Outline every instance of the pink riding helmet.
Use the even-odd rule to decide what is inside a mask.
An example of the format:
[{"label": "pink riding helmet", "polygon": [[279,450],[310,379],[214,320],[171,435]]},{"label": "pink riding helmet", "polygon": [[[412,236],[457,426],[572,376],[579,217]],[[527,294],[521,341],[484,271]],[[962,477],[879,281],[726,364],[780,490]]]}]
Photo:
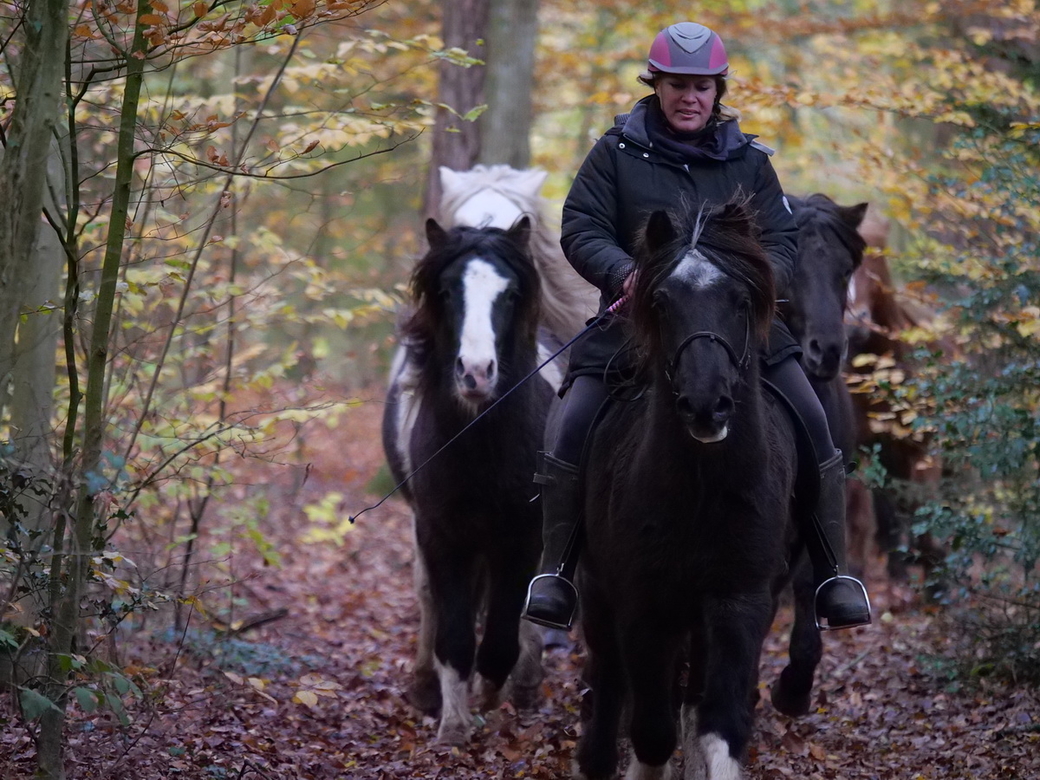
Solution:
[{"label": "pink riding helmet", "polygon": [[648,59],[648,70],[651,74],[659,72],[677,74],[725,76],[728,72],[728,61],[724,44],[716,32],[701,24],[689,22],[672,24],[657,34],[651,47]]}]

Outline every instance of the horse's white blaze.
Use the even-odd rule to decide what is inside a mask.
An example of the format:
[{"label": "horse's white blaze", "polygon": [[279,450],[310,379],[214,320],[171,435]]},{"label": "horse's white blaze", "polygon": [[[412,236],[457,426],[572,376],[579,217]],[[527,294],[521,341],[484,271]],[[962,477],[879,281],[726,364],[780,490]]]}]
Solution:
[{"label": "horse's white blaze", "polygon": [[454,213],[453,218],[454,224],[476,227],[494,227],[504,229],[510,228],[524,213],[512,200],[502,194],[492,191],[485,191],[476,194],[461,204]]},{"label": "horse's white blaze", "polygon": [[435,663],[440,683],[442,698],[441,720],[437,736],[439,740],[457,745],[466,740],[470,734],[472,723],[468,700],[468,684],[451,665],[443,665],[438,658]]},{"label": "horse's white blaze", "polygon": [[672,762],[668,761],[664,765],[658,766],[652,766],[639,762],[634,753],[631,756],[628,769],[625,775],[625,780],[669,780],[673,777]]},{"label": "horse's white blaze", "polygon": [[464,314],[458,355],[464,371],[477,383],[474,389],[487,394],[493,387],[489,374],[489,367],[496,363],[496,336],[493,325],[492,314],[495,301],[508,287],[508,280],[499,274],[491,263],[478,258],[469,262],[463,275],[464,301]]},{"label": "horse's white blaze", "polygon": [[402,473],[411,474],[413,467],[410,451],[410,439],[420,411],[422,398],[418,391],[420,372],[418,367],[410,359],[408,351],[405,347],[399,347],[395,353],[390,374],[391,384],[397,386],[399,395],[394,413],[395,445],[402,464]]},{"label": "horse's white blaze", "polygon": [[691,250],[686,255],[677,265],[673,271],[673,275],[684,280],[696,288],[703,289],[710,287],[720,281],[723,277],[723,273],[700,252],[696,250]]},{"label": "horse's white blaze", "polygon": [[709,733],[699,738],[699,749],[707,770],[707,780],[742,780],[743,776],[739,763],[730,756],[728,743],[716,733]]}]

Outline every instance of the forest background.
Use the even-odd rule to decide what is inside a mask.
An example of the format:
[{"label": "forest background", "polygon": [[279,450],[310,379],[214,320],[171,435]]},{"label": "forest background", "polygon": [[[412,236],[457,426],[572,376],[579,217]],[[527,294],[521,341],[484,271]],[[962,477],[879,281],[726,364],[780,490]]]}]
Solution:
[{"label": "forest background", "polygon": [[[237,590],[236,556],[253,555],[275,568],[291,553],[263,521],[309,478],[308,441],[320,430],[350,442],[353,415],[380,395],[412,261],[422,250],[422,221],[436,209],[436,167],[494,163],[541,167],[552,219],[589,145],[645,91],[636,80],[654,32],[688,14],[688,5],[662,0],[632,7],[613,2],[278,0],[259,3],[38,1],[0,4],[0,124],[4,149],[0,178],[0,507],[5,529],[1,640],[15,721],[30,724],[43,776],[62,777],[66,713],[105,711],[126,719],[125,702],[148,698],[148,682],[109,651],[116,636],[162,625],[184,636],[194,620],[237,631],[250,600]],[[947,476],[915,521],[947,543],[944,598],[965,628],[964,673],[1040,679],[1040,436],[1037,393],[1040,386],[1040,97],[1040,18],[1034,1],[701,2],[697,19],[721,33],[731,57],[730,102],[743,113],[742,127],[779,150],[773,161],[788,192],[822,192],[845,204],[863,201],[884,221],[888,258],[909,296],[935,316],[902,336],[917,353],[914,373],[886,364],[861,366],[868,387],[893,401],[893,413],[875,423],[895,435],[927,440]],[[344,493],[333,486],[301,505],[300,539],[340,545],[351,531]],[[245,482],[244,463],[265,475]]]}]

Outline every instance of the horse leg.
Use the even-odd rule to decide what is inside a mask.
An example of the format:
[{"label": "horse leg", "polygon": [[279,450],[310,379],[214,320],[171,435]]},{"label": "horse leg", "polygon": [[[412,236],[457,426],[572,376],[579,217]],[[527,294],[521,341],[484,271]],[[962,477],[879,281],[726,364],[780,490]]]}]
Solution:
[{"label": "horse leg", "polygon": [[624,660],[632,696],[630,735],[633,748],[633,755],[625,780],[661,780],[672,777],[672,759],[677,743],[677,734],[673,698],[675,671],[681,644],[681,636],[662,633],[658,626],[661,621],[642,620],[621,629]]},{"label": "horse leg", "polygon": [[794,599],[794,618],[789,647],[789,662],[771,691],[771,701],[778,711],[790,717],[799,717],[809,713],[815,671],[822,657],[822,643],[819,631],[816,626],[814,605],[815,589],[811,570],[804,555],[796,566],[792,584]]},{"label": "horse leg", "polygon": [[510,684],[510,699],[517,710],[524,711],[535,711],[542,699],[541,686],[545,675],[542,663],[543,643],[542,633],[536,625],[524,620],[520,627],[520,654],[512,674]]},{"label": "horse leg", "polygon": [[420,624],[417,645],[417,653],[413,671],[413,678],[409,688],[408,697],[411,704],[424,714],[436,717],[441,709],[440,683],[434,665],[434,645],[436,626],[436,615],[422,551],[416,546],[414,569],[414,585],[420,608]]},{"label": "horse leg", "polygon": [[438,741],[458,745],[466,743],[472,731],[472,718],[469,707],[468,688],[476,648],[473,562],[464,555],[446,555],[443,550],[440,556],[427,556],[427,569],[436,617],[434,646],[435,666],[440,685],[442,703],[440,724],[437,736]]},{"label": "horse leg", "polygon": [[520,614],[526,590],[526,585],[534,568],[534,556],[518,555],[515,547],[509,553],[491,561],[488,605],[483,636],[477,655],[476,664],[480,706],[485,711],[498,706],[502,689],[514,668],[512,687],[517,708],[530,708],[541,682],[540,637],[533,633],[538,645],[535,651],[529,633],[525,635],[523,669],[517,666],[522,651],[519,633],[521,626]]},{"label": "horse leg", "polygon": [[705,605],[706,636],[710,639],[704,683],[704,695],[697,709],[696,738],[689,736],[684,776],[685,780],[739,780],[744,776],[740,767],[750,739],[753,719],[751,687],[756,679],[762,644],[771,622],[772,602],[768,589],[759,593],[746,593],[730,597],[710,597]]},{"label": "horse leg", "polygon": [[587,655],[582,677],[587,689],[582,706],[582,732],[577,749],[575,777],[581,780],[606,780],[616,777],[618,758],[618,731],[625,692],[623,675],[614,627],[615,617],[607,602],[582,588],[582,626]]}]

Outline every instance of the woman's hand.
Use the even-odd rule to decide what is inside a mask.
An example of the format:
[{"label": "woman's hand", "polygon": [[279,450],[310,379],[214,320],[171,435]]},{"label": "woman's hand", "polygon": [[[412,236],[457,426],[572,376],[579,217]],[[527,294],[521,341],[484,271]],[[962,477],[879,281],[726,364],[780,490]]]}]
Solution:
[{"label": "woman's hand", "polygon": [[622,285],[622,297],[628,298],[633,293],[637,273],[634,269],[625,279]]}]

